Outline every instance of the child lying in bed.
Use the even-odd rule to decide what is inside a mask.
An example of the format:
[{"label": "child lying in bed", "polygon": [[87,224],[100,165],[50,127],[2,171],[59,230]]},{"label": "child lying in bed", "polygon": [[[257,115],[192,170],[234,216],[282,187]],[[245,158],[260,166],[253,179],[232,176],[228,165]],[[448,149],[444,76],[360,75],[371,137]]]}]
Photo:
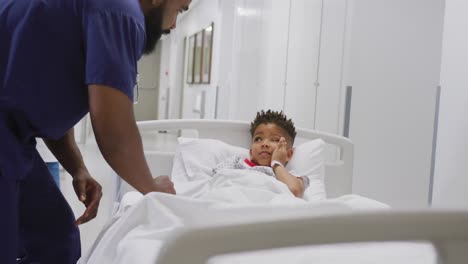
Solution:
[{"label": "child lying in bed", "polygon": [[252,141],[250,149],[250,159],[244,159],[240,157],[234,157],[227,160],[218,165],[215,170],[230,168],[233,169],[249,169],[259,171],[274,177],[288,186],[289,190],[297,197],[302,197],[309,183],[309,179],[306,176],[300,177],[293,175],[287,171],[285,167],[288,161],[292,158],[293,152],[293,145],[296,134],[294,124],[291,119],[287,119],[283,112],[270,111],[262,111],[258,112],[256,117],[252,123],[250,131],[252,137]]}]

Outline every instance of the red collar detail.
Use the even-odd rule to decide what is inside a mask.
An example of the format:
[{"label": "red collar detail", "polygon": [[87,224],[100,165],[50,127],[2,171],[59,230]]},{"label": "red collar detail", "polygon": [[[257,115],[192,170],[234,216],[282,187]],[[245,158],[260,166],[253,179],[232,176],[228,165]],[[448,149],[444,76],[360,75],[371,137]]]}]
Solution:
[{"label": "red collar detail", "polygon": [[254,167],[258,165],[256,164],[250,160],[246,158],[244,161],[245,161],[245,163],[251,167]]}]

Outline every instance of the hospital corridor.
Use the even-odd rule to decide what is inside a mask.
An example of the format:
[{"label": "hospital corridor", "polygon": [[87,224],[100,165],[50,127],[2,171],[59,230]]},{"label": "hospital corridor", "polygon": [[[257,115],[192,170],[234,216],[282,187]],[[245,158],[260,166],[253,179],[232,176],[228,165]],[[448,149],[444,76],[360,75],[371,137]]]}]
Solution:
[{"label": "hospital corridor", "polygon": [[468,0],[39,0],[0,0],[0,208],[6,212],[0,220],[0,264],[151,264],[318,263],[337,264],[468,264],[468,19]]}]

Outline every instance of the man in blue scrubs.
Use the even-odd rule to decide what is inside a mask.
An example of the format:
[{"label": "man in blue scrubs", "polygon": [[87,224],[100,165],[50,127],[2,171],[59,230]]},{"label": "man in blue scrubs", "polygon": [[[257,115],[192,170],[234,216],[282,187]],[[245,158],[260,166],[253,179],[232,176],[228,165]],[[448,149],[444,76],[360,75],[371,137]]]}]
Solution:
[{"label": "man in blue scrubs", "polygon": [[[133,115],[133,90],[136,81],[137,63],[142,54],[151,52],[160,36],[174,28],[177,15],[188,9],[191,0],[0,0],[0,235],[0,264],[23,263],[64,264],[76,262],[80,256],[80,242],[77,224],[85,223],[96,216],[102,194],[100,185],[90,176],[74,140],[73,127],[89,110],[97,142],[105,159],[122,178],[142,193],[157,191],[175,193],[172,183],[165,175],[154,181],[144,158],[141,141]],[[43,138],[49,148],[72,177],[76,193],[87,209],[76,221],[71,209],[55,184],[46,167],[35,148],[35,137]]]}]

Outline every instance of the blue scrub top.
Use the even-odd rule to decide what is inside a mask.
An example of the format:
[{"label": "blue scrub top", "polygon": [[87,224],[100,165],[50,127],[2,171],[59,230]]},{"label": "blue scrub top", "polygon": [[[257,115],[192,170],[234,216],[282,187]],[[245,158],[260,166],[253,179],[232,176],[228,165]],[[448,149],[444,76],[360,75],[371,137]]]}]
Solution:
[{"label": "blue scrub top", "polygon": [[138,0],[0,0],[0,113],[11,112],[20,117],[24,123],[22,132],[29,136],[59,139],[88,112],[88,97],[87,84],[101,84],[116,88],[133,100],[133,88],[136,82],[137,62],[142,54],[146,40],[144,18]]}]

